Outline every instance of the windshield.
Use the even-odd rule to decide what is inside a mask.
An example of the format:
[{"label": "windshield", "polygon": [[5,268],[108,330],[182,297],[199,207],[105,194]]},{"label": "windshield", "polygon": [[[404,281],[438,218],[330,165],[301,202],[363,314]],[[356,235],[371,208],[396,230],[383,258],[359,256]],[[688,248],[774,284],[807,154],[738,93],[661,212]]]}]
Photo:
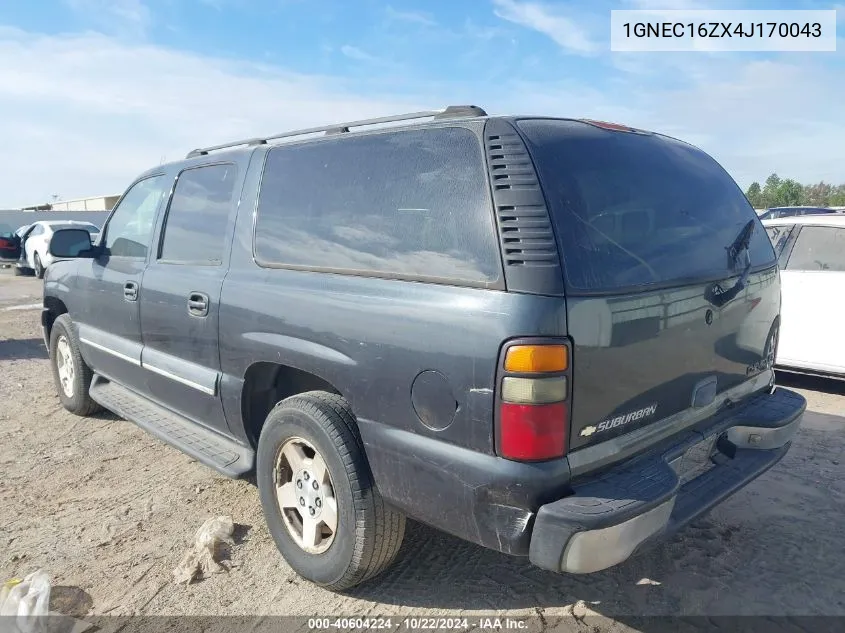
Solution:
[{"label": "windshield", "polygon": [[[705,278],[712,279],[740,274],[747,260],[729,256],[729,251],[750,221],[755,228],[760,220],[737,185],[710,156],[684,143],[658,136],[608,131],[578,121],[520,120],[517,125],[525,134],[552,212],[557,237],[563,253],[565,273],[570,290],[605,291],[658,284],[667,285]],[[765,232],[759,226],[748,235],[747,251],[752,267],[775,264],[774,250]]]},{"label": "windshield", "polygon": [[6,224],[0,223],[0,237],[14,237],[14,232],[12,227]]}]

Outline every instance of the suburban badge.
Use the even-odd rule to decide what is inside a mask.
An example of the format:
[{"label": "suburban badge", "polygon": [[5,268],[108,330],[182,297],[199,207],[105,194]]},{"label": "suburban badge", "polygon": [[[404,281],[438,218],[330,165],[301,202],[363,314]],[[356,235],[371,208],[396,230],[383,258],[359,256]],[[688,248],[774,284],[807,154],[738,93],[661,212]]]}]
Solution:
[{"label": "suburban badge", "polygon": [[649,406],[629,413],[604,420],[597,425],[584,427],[580,432],[580,436],[585,437],[589,437],[594,434],[610,430],[627,424],[631,422],[640,420],[654,415],[657,408],[657,402]]}]

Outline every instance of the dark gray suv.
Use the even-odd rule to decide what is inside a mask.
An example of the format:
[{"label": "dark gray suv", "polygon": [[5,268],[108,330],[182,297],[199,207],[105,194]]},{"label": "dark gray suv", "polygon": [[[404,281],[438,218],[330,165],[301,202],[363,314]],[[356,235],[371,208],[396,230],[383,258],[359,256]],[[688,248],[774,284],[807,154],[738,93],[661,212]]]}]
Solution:
[{"label": "dark gray suv", "polygon": [[42,321],[59,396],[67,410],[83,416],[105,407],[231,478],[255,473],[268,526],[284,558],[302,576],[333,589],[346,589],[383,571],[398,553],[408,517],[556,572],[587,573],[610,567],[700,515],[778,462],[788,450],[806,405],[801,395],[775,387],[772,366],[779,331],[780,285],[773,247],[740,189],[713,159],[686,143],[650,132],[598,121],[489,115],[473,105],[342,124],[194,150],[185,160],[152,168],[128,187],[93,246],[81,229],[57,232],[50,248],[62,260],[46,272]]}]

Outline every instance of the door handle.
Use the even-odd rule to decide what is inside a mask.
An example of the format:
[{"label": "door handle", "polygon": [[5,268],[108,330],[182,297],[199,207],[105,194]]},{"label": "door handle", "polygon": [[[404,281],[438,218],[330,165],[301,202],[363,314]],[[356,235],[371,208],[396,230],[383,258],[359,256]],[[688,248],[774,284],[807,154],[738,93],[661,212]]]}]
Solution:
[{"label": "door handle", "polygon": [[125,283],[123,291],[124,299],[127,301],[133,302],[137,300],[138,296],[138,284],[135,282],[129,281]]},{"label": "door handle", "polygon": [[198,292],[191,292],[188,298],[188,311],[191,316],[204,317],[208,315],[209,309],[209,298],[206,294]]}]

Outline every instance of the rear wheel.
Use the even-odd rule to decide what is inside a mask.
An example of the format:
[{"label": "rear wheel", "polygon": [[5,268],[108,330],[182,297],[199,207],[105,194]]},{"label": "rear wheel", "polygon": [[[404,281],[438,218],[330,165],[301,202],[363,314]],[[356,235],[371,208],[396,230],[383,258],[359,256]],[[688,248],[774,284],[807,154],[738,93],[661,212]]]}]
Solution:
[{"label": "rear wheel", "polygon": [[35,252],[34,257],[34,268],[35,274],[39,279],[43,279],[45,273],[45,269],[41,261],[39,254]]},{"label": "rear wheel", "polygon": [[102,409],[99,405],[90,398],[89,391],[93,373],[84,361],[81,355],[77,338],[69,315],[63,314],[58,317],[53,324],[50,336],[50,358],[55,385],[61,402],[65,409],[79,416],[85,416]]},{"label": "rear wheel", "polygon": [[347,589],[377,575],[393,562],[403,539],[406,518],[386,505],[374,485],[355,420],[345,400],[340,396],[324,392],[309,392],[281,401],[268,416],[260,436],[257,458],[257,482],[267,524],[278,548],[289,565],[301,576],[332,590]]}]

